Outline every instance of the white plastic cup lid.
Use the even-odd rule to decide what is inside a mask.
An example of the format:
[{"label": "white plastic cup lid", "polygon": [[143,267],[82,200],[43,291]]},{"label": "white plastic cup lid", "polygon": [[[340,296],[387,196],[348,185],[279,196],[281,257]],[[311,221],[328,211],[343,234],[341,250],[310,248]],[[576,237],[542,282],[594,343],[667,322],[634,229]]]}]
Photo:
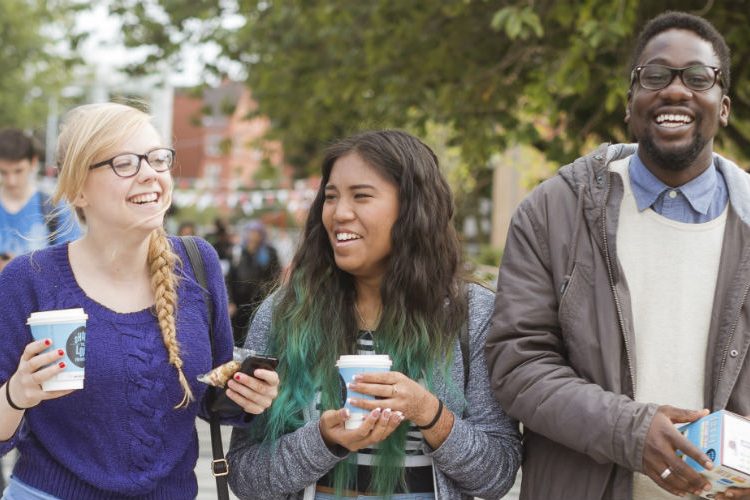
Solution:
[{"label": "white plastic cup lid", "polygon": [[88,316],[81,307],[71,309],[51,310],[31,313],[27,321],[27,325],[34,325],[56,323],[68,323],[84,321],[88,320]]},{"label": "white plastic cup lid", "polygon": [[363,367],[391,368],[392,362],[388,355],[341,355],[336,364],[337,367],[358,367],[365,366]]}]

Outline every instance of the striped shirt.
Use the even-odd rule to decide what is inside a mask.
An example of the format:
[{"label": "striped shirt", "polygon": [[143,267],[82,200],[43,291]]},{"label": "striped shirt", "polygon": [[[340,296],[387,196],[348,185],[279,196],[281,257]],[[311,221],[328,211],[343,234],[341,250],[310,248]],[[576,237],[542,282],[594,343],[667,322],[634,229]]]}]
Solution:
[{"label": "striped shirt", "polygon": [[[424,440],[422,434],[413,423],[409,423],[409,428],[405,445],[405,460],[407,492],[400,487],[394,493],[412,493],[433,492],[434,489],[431,458],[423,454]],[[372,464],[377,453],[377,446],[370,448],[363,448],[357,454],[358,471],[357,476],[357,491],[365,494],[368,490]],[[358,355],[376,355],[373,332],[368,330],[361,330],[358,335],[356,349]],[[321,485],[332,486],[331,477],[327,474],[317,483]],[[319,397],[316,406],[317,418],[323,410],[320,405]]]}]

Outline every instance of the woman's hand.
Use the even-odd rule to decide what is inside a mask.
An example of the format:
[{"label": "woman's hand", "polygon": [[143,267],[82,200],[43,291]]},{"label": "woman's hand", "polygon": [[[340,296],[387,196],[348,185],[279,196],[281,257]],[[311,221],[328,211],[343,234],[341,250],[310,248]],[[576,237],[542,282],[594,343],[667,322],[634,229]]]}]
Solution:
[{"label": "woman's hand", "polygon": [[350,403],[354,406],[369,410],[379,407],[386,407],[403,413],[404,417],[418,426],[428,425],[433,419],[437,412],[439,405],[439,400],[422,386],[402,373],[390,371],[392,372],[378,372],[359,374],[355,376],[355,380],[347,386],[352,391],[373,396],[379,399],[374,400],[351,398]]},{"label": "woman's hand", "polygon": [[24,409],[32,408],[44,400],[55,399],[70,394],[74,390],[54,391],[46,391],[42,390],[41,384],[63,371],[65,364],[60,360],[64,355],[64,351],[61,349],[44,352],[51,344],[51,339],[44,339],[29,343],[25,348],[22,354],[17,370],[8,381],[10,396],[15,405]]},{"label": "woman's hand", "polygon": [[343,408],[338,410],[327,410],[321,414],[319,426],[324,442],[331,448],[335,445],[339,445],[352,452],[356,452],[364,448],[370,447],[386,439],[400,424],[404,419],[404,415],[387,407],[384,411],[378,408],[371,411],[363,421],[359,428],[349,430],[345,429],[345,423],[349,416],[349,411]]},{"label": "woman's hand", "polygon": [[254,371],[252,376],[239,372],[234,375],[233,380],[228,381],[226,395],[241,407],[248,413],[255,414],[259,414],[269,407],[278,394],[279,379],[278,374],[274,371],[259,368]]}]

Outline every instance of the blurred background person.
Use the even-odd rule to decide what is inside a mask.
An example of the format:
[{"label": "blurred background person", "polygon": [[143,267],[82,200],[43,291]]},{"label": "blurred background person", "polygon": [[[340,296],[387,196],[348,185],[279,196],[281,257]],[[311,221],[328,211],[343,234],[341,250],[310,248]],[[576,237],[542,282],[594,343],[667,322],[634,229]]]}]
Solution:
[{"label": "blurred background person", "polygon": [[35,180],[38,164],[38,153],[34,139],[20,130],[12,128],[0,129],[0,271],[4,268],[8,261],[15,256],[46,247],[52,244],[74,240],[80,236],[80,229],[71,211],[62,204],[54,205],[47,194],[38,189]]},{"label": "blurred background person", "polygon": [[251,221],[242,227],[241,234],[241,250],[237,258],[233,259],[227,277],[227,287],[229,295],[233,331],[236,345],[243,345],[249,322],[255,310],[278,280],[280,275],[281,267],[276,249],[268,243],[266,227],[261,221]]},{"label": "blurred background person", "polygon": [[195,223],[191,221],[185,221],[180,223],[177,230],[177,236],[196,236],[197,234]]},{"label": "blurred background person", "polygon": [[221,263],[223,272],[226,277],[230,267],[233,253],[234,244],[232,231],[228,223],[220,217],[214,218],[214,230],[205,236],[206,240],[213,246],[217,253]]}]

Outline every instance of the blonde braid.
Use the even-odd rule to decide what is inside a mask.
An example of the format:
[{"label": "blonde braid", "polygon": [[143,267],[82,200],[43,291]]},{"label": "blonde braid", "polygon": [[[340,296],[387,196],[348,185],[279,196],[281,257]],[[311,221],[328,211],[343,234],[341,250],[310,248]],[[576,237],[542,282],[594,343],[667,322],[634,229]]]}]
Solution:
[{"label": "blonde braid", "polygon": [[155,309],[162,335],[164,344],[168,351],[169,363],[177,369],[179,381],[184,391],[184,397],[174,408],[186,407],[194,398],[183,371],[183,362],[180,356],[180,349],[176,336],[175,312],[177,299],[176,286],[176,279],[174,273],[175,262],[177,258],[174,253],[163,229],[159,228],[153,231],[150,236],[148,256],[148,263],[151,275],[151,284],[155,298]]}]

